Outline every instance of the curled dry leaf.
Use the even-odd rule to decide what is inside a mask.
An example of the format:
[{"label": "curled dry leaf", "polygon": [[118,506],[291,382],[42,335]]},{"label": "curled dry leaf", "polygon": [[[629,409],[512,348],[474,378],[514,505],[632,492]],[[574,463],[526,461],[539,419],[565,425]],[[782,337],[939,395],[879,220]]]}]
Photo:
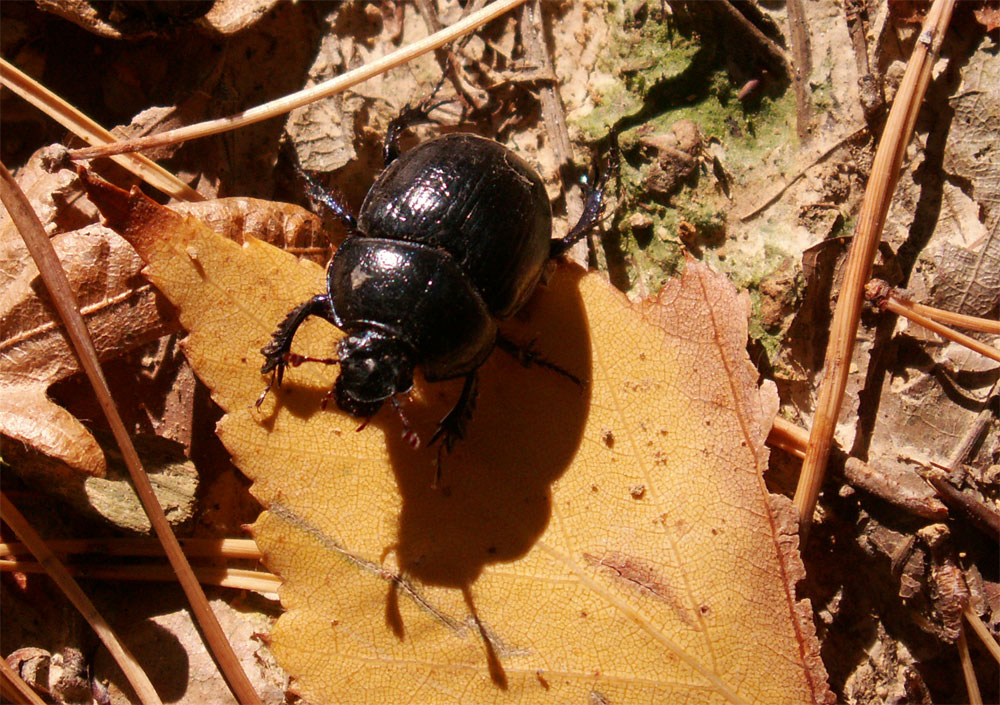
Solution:
[{"label": "curled dry leaf", "polygon": [[314,214],[298,206],[289,204],[242,197],[234,197],[200,202],[179,203],[172,206],[176,211],[193,216],[210,227],[215,233],[241,244],[247,234],[299,256],[324,265],[329,259],[332,251],[329,234],[324,230],[322,220]]},{"label": "curled dry leaf", "polygon": [[[91,434],[77,419],[47,398],[48,386],[79,371],[78,362],[28,251],[17,233],[0,240],[0,270],[4,283],[0,295],[0,317],[4,322],[0,343],[0,432],[89,475],[103,476],[106,468],[103,453]],[[77,296],[85,320],[101,359],[111,359],[138,345],[165,334],[171,327],[170,305],[140,276],[142,262],[126,241],[104,226],[94,225],[53,237],[52,242]]]},{"label": "curled dry leaf", "polygon": [[[0,434],[20,442],[50,458],[89,475],[104,476],[106,466],[103,453],[91,434],[74,416],[50,400],[46,392],[50,386],[80,370],[34,264],[8,212],[0,210],[0,320],[4,321],[0,337]],[[46,163],[58,155],[49,149],[36,151],[17,178],[48,233],[54,233],[53,244],[73,287],[101,359],[109,359],[165,333],[171,326],[168,303],[140,276],[142,261],[130,246],[111,230],[95,224],[97,210],[84,197],[77,175],[71,170],[47,170]]]},{"label": "curled dry leaf", "polygon": [[[98,214],[92,203],[85,199],[77,174],[71,169],[54,169],[50,166],[63,160],[66,150],[62,145],[52,145],[36,151],[17,173],[17,182],[31,203],[46,231],[51,235],[78,229],[96,222]],[[21,241],[15,225],[5,209],[0,209],[0,245],[7,247],[5,243]]]},{"label": "curled dry leaf", "polygon": [[[79,371],[77,360],[66,339],[34,264],[5,210],[0,221],[0,271],[4,281],[0,294],[0,315],[4,323],[0,340],[0,433],[71,467],[93,475],[104,475],[105,463],[101,449],[83,424],[47,397],[49,386]],[[109,228],[94,224],[53,236],[53,243],[77,295],[84,318],[102,360],[114,359],[177,328],[172,308],[140,274],[143,263],[131,246]],[[296,206],[237,198],[178,206],[196,214],[220,234],[241,241],[245,232],[321,262],[329,257],[329,243],[318,217]],[[27,191],[47,228],[56,232],[96,217],[96,209],[84,198],[74,173],[65,170],[50,174],[40,166],[38,154],[24,171]]]},{"label": "curled dry leaf", "polygon": [[982,25],[987,32],[992,32],[1000,28],[1000,5],[993,0],[985,0],[981,5],[974,10],[974,15],[978,23]]},{"label": "curled dry leaf", "polygon": [[105,3],[88,0],[38,0],[37,5],[40,9],[57,15],[92,33],[111,39],[140,39],[168,33],[180,26],[186,26],[205,14],[211,6],[212,2],[160,3]]},{"label": "curled dry leaf", "polygon": [[[506,329],[508,337],[537,341],[547,356],[587,380],[584,390],[542,369],[525,369],[498,352],[481,369],[480,396],[467,438],[444,458],[443,489],[431,489],[437,449],[413,450],[402,438],[398,420],[383,411],[360,433],[357,420],[319,406],[337,371],[316,365],[290,369],[284,386],[258,410],[253,404],[264,385],[259,350],[289,308],[323,289],[323,270],[250,238],[241,247],[135,193],[114,224],[146,259],[149,278],[178,305],[192,365],[226,412],[219,434],[267,508],[253,528],[269,567],[286,578],[281,597],[286,610],[271,635],[271,647],[305,699],[327,702],[585,702],[696,701],[790,703],[831,702],[807,603],[795,600],[794,583],[803,575],[789,506],[772,500],[760,476],[768,455],[763,443],[778,401],[770,388],[760,389],[745,350],[748,303],[726,280],[693,261],[656,301],[634,307],[599,276],[564,266]],[[449,385],[419,385],[406,411],[424,438],[458,390]],[[322,321],[307,321],[296,338],[296,350],[324,356],[340,333]],[[102,208],[121,209],[121,196],[106,192]]]},{"label": "curled dry leaf", "polygon": [[[33,485],[64,497],[70,504],[133,531],[150,531],[149,522],[115,452],[109,462],[102,445],[79,419],[48,396],[50,386],[80,371],[78,361],[36,268],[18,234],[0,239],[0,319],[4,320],[0,342],[0,437],[4,438],[3,458]],[[80,308],[102,362],[113,360],[176,327],[172,306],[141,276],[142,261],[122,237],[98,224],[52,237],[54,248],[77,294]],[[197,471],[178,446],[152,436],[138,443],[159,499],[172,523],[181,524],[193,515]]]}]

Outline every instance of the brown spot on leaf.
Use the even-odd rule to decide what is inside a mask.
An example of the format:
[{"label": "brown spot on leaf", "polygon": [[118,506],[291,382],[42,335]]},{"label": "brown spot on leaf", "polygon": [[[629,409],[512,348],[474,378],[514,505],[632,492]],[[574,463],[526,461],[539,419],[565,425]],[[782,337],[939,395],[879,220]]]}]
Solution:
[{"label": "brown spot on leaf", "polygon": [[615,551],[610,551],[599,557],[588,553],[582,555],[588,564],[602,568],[602,572],[632,589],[661,601],[668,603],[684,624],[693,629],[699,628],[692,618],[688,610],[681,602],[665,579],[654,565],[641,559]]}]

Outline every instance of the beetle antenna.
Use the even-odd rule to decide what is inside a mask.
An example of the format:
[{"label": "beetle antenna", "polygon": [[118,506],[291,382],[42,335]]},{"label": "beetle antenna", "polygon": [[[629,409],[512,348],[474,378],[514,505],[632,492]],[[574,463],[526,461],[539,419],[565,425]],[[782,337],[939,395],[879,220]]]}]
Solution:
[{"label": "beetle antenna", "polygon": [[421,442],[419,436],[412,428],[402,409],[402,407],[396,397],[392,396],[390,400],[398,415],[403,426],[403,432],[402,436],[415,450],[421,446]]},{"label": "beetle antenna", "polygon": [[429,95],[425,97],[415,106],[407,103],[400,112],[389,124],[383,143],[383,157],[385,166],[387,166],[400,156],[399,139],[402,133],[411,126],[430,122],[441,124],[429,116],[432,111],[450,102],[452,99],[444,99],[434,103],[434,97],[442,86],[447,74],[445,72]]}]

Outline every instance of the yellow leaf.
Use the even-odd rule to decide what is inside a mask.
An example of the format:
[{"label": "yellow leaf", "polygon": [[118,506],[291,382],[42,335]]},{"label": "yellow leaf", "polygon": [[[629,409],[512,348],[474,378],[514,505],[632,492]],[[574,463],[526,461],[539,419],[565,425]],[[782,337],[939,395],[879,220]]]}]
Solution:
[{"label": "yellow leaf", "polygon": [[[383,410],[366,429],[334,408],[319,410],[337,369],[310,364],[289,371],[284,386],[257,410],[253,404],[264,386],[259,350],[288,309],[324,289],[322,269],[248,237],[243,247],[214,235],[201,225],[133,195],[129,217],[119,225],[147,261],[149,278],[180,308],[191,363],[226,413],[218,433],[266,507],[253,530],[269,567],[286,579],[280,595],[286,611],[272,631],[271,648],[303,697],[313,702],[520,702],[583,703],[725,702],[798,703],[831,701],[807,604],[795,600],[794,583],[803,576],[788,506],[770,498],[761,477],[768,453],[762,445],[777,403],[773,391],[761,391],[745,351],[747,302],[726,280],[695,262],[652,303],[633,306],[601,277],[563,266],[504,332],[518,341],[533,340],[548,359],[587,380],[583,389],[546,369],[526,369],[499,351],[481,369],[480,395],[467,438],[443,459],[442,489],[432,489],[437,449],[410,449],[392,410]],[[458,390],[451,384],[421,386],[404,409],[425,439]],[[296,352],[329,356],[340,331],[314,319],[295,337]]]}]

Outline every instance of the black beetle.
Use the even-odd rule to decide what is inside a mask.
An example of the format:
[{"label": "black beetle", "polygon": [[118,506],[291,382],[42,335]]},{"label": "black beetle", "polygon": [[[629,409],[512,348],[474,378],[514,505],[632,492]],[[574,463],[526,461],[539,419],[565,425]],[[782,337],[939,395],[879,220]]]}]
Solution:
[{"label": "black beetle", "polygon": [[[339,408],[355,417],[371,418],[387,399],[400,411],[396,396],[411,390],[414,369],[419,365],[430,382],[466,377],[460,398],[439,425],[431,443],[442,437],[445,451],[462,437],[476,396],[476,372],[497,345],[525,363],[545,366],[579,382],[573,375],[500,335],[496,322],[516,314],[535,290],[547,261],[562,254],[599,221],[604,208],[604,194],[611,163],[589,193],[579,222],[563,239],[551,239],[551,209],[542,180],[529,164],[498,142],[471,134],[452,134],[429,140],[400,155],[397,137],[410,124],[427,119],[427,108],[406,109],[390,126],[383,146],[386,166],[368,192],[356,221],[339,202],[306,177],[310,194],[334,211],[351,232],[327,266],[327,291],[292,309],[263,350],[262,374],[272,373],[271,382],[257,401],[258,407],[273,384],[280,386],[285,366],[312,360],[340,364],[341,370],[331,393]],[[320,359],[291,354],[292,338],[303,321],[313,315],[326,319],[347,334],[338,344],[336,358]],[[400,412],[411,443],[418,443]],[[618,160],[614,135],[610,162]]]}]

